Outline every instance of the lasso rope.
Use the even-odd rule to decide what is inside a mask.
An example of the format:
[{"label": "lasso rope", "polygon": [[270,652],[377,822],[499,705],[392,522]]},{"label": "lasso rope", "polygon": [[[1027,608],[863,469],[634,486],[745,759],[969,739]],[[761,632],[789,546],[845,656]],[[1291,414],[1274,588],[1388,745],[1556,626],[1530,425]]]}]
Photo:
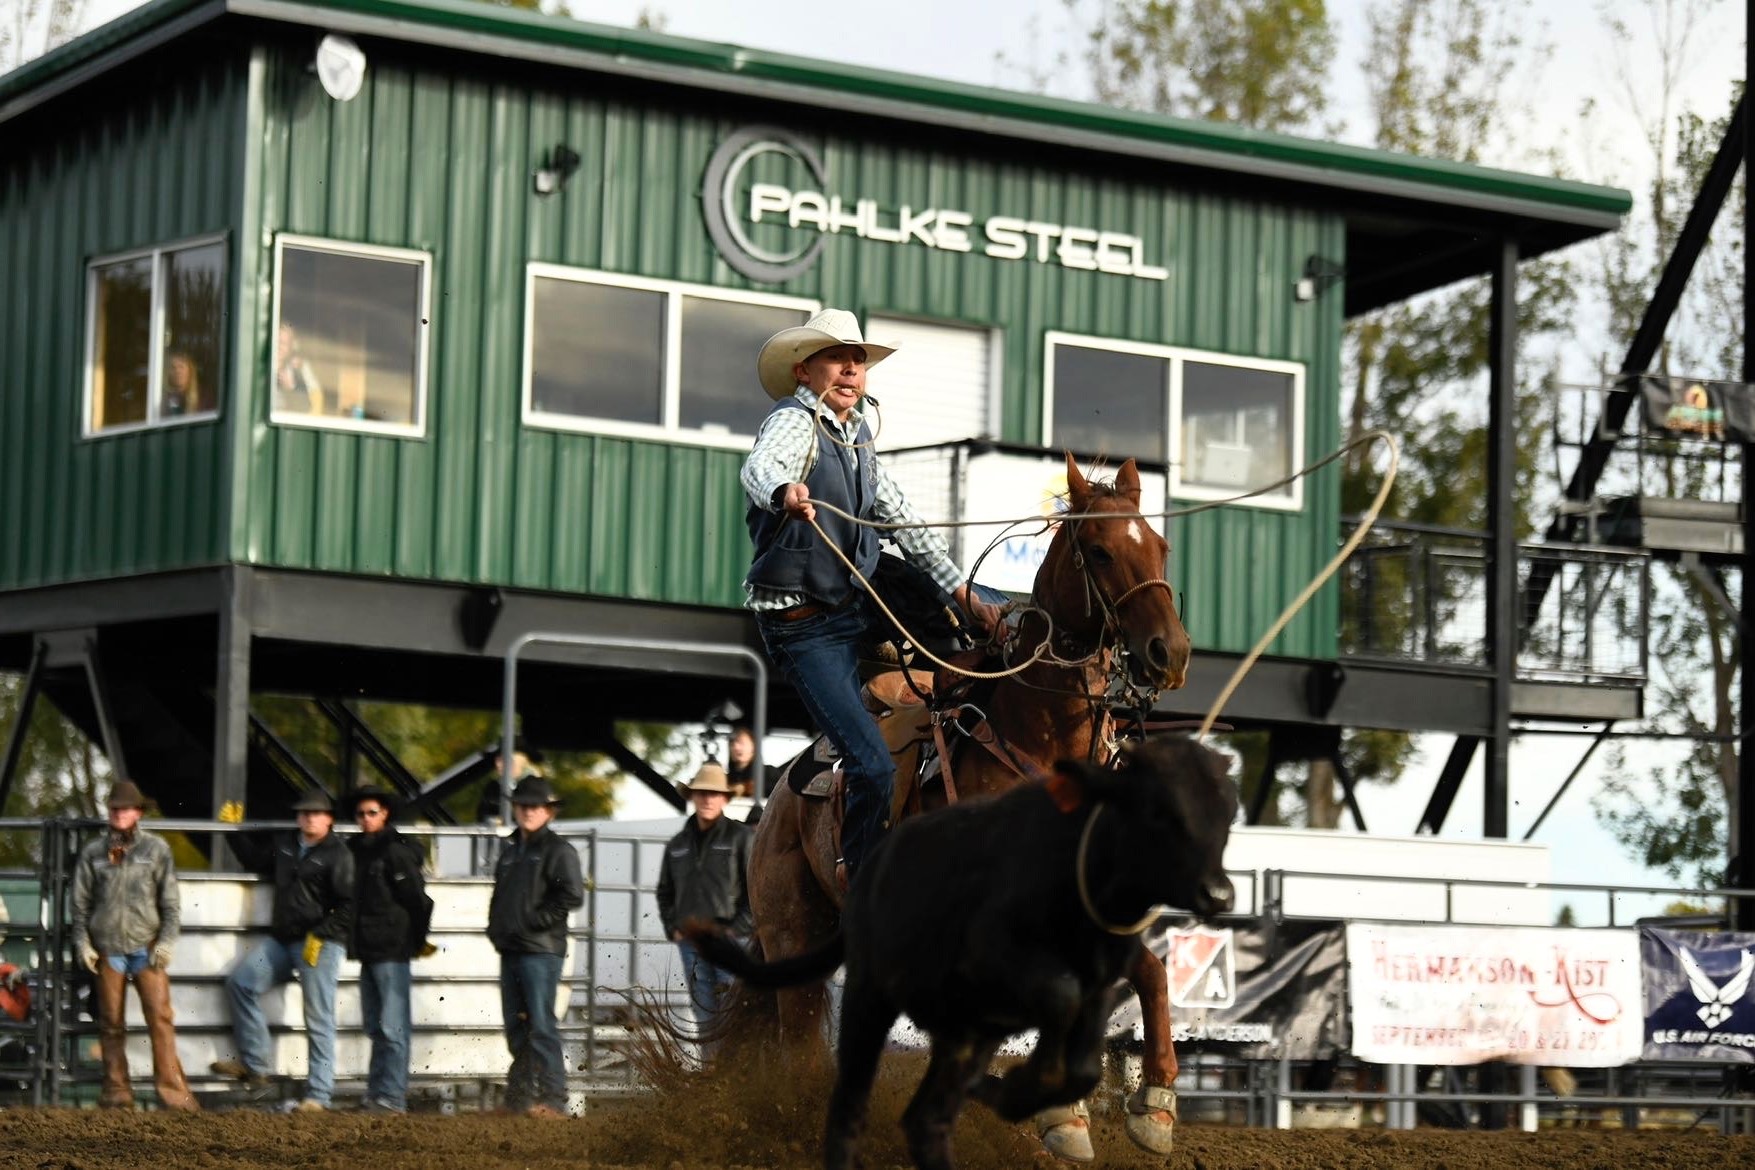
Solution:
[{"label": "lasso rope", "polygon": [[[1324,458],[1281,479],[1239,495],[1184,508],[1154,513],[1066,513],[1051,518],[1038,515],[1008,520],[968,520],[906,523],[868,521],[826,503],[811,502],[857,525],[892,531],[908,528],[945,528],[1001,525],[1007,529],[1031,522],[1056,523],[1102,517],[1109,519],[1170,519],[1190,516],[1269,493],[1309,475],[1366,443],[1382,441],[1388,448],[1388,465],[1373,500],[1355,529],[1336,554],[1283,610],[1236,668],[1211,705],[1195,736],[1204,742],[1223,707],[1270,644],[1363,542],[1384,508],[1399,470],[1399,440],[1380,428],[1365,433]],[[926,648],[889,607],[835,541],[830,540],[813,516],[809,521],[816,532],[865,587],[866,591],[917,650],[938,665],[978,678],[1004,678],[1022,672],[1049,653],[1053,635],[1053,618],[1038,606],[1031,607],[1047,621],[1046,635],[1026,662],[999,672],[980,672],[952,666]],[[1082,830],[1075,863],[1075,878],[1082,907],[1094,925],[1115,936],[1136,936],[1150,926],[1163,911],[1154,905],[1138,921],[1124,926],[1109,922],[1096,907],[1089,885],[1088,862],[1090,845],[1102,804],[1095,804]],[[1003,531],[981,554],[979,563],[996,544],[1008,538]],[[823,426],[831,440],[845,447],[868,445],[846,443]],[[1144,585],[1160,583],[1154,580],[1126,591],[1123,601]]]}]

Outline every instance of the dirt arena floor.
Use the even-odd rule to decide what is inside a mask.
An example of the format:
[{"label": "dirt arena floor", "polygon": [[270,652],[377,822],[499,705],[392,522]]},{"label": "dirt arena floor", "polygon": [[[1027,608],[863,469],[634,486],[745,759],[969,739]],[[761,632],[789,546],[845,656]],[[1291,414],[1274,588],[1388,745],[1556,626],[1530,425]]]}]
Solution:
[{"label": "dirt arena floor", "polygon": [[[648,1097],[595,1100],[582,1118],[546,1121],[472,1113],[390,1116],[349,1113],[284,1115],[242,1109],[191,1116],[154,1112],[119,1113],[69,1109],[0,1111],[0,1170],[259,1170],[263,1168],[403,1170],[580,1170],[807,1170],[818,1165],[823,1101],[820,1091],[795,1100],[749,1084],[735,1086],[695,1085]],[[1119,1119],[1100,1115],[1093,1126],[1099,1168],[1171,1167],[1192,1170],[1315,1170],[1332,1167],[1371,1170],[1718,1170],[1755,1165],[1755,1137],[1727,1137],[1699,1130],[1548,1129],[1534,1134],[1380,1129],[1271,1131],[1192,1125],[1181,1129],[1177,1152],[1166,1161],[1144,1154],[1126,1140]],[[1055,1166],[1028,1136],[978,1107],[966,1111],[956,1134],[956,1156],[962,1170],[1050,1170]],[[908,1161],[897,1121],[913,1083],[887,1076],[874,1100],[871,1127],[861,1148],[868,1170],[905,1168]]]}]

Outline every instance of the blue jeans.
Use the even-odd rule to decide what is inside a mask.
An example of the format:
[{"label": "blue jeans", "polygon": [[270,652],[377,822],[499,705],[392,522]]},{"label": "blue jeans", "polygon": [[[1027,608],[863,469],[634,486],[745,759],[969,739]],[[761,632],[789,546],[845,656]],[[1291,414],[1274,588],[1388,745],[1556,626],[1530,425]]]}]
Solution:
[{"label": "blue jeans", "polygon": [[857,648],[867,623],[867,603],[863,599],[842,609],[790,622],[756,613],[757,624],[769,656],[793,686],[817,726],[841,754],[846,789],[841,851],[851,878],[887,828],[894,783],[894,763],[874,718],[861,703]]},{"label": "blue jeans", "polygon": [[254,1074],[266,1077],[273,1073],[272,1048],[267,1022],[259,1001],[266,991],[295,979],[301,982],[309,1059],[306,1099],[328,1106],[333,1095],[337,984],[346,946],[336,941],[324,941],[315,968],[306,964],[302,958],[303,939],[288,943],[271,938],[264,940],[240,962],[225,981],[232,1007],[234,1036],[240,1059]]},{"label": "blue jeans", "polygon": [[379,1104],[402,1112],[406,1112],[410,1057],[409,1049],[412,1026],[410,1002],[410,964],[406,961],[362,962],[360,988],[363,1025],[372,1042],[366,1096]]},{"label": "blue jeans", "polygon": [[122,954],[106,955],[105,960],[114,971],[130,977],[137,975],[149,965],[149,951],[144,948]]},{"label": "blue jeans", "polygon": [[501,954],[500,983],[506,1040],[513,1058],[507,1081],[506,1106],[518,1110],[540,1103],[564,1112],[567,1106],[564,1059],[554,1008],[564,957],[550,953]]},{"label": "blue jeans", "polygon": [[698,1029],[705,1030],[719,1009],[722,992],[734,982],[734,975],[708,962],[690,942],[678,940],[678,947]]}]

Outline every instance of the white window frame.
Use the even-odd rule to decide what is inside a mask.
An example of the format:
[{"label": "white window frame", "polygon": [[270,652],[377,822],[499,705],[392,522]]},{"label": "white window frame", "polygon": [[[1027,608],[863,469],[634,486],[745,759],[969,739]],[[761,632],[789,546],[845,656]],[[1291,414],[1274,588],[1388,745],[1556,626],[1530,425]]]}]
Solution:
[{"label": "white window frame", "polygon": [[928,316],[919,313],[890,311],[882,309],[867,309],[865,327],[871,334],[870,340],[880,342],[884,340],[872,326],[872,320],[885,319],[923,325],[966,330],[973,333],[986,333],[987,365],[984,410],[987,433],[969,438],[997,441],[1003,433],[1003,406],[1004,328],[990,323]]},{"label": "white window frame", "polygon": [[[533,260],[526,265],[521,384],[521,419],[525,426],[537,429],[654,440],[732,450],[747,450],[755,434],[737,434],[680,427],[681,317],[683,296],[802,311],[808,316],[820,310],[821,302],[808,298],[733,289],[599,271]],[[665,298],[665,328],[661,394],[663,422],[655,425],[536,410],[533,405],[534,288],[539,277],[664,294]],[[753,371],[757,354],[727,355],[727,361],[747,363]]]},{"label": "white window frame", "polygon": [[[94,439],[145,431],[215,421],[221,414],[226,363],[223,345],[220,370],[215,371],[214,408],[204,412],[159,417],[159,403],[165,309],[162,285],[162,261],[163,255],[226,242],[227,233],[221,232],[95,257],[87,261],[81,405],[81,438]],[[111,265],[151,257],[148,361],[147,418],[141,422],[94,428],[92,413],[95,396],[95,361],[98,270]],[[229,313],[232,256],[226,251],[226,276],[222,312]]]},{"label": "white window frame", "polygon": [[[274,242],[273,287],[269,337],[269,367],[271,371],[268,399],[270,423],[279,426],[424,439],[428,433],[429,351],[431,335],[431,292],[433,257],[430,251],[383,245],[377,245],[288,233],[277,233]],[[338,416],[275,412],[273,407],[272,372],[282,307],[284,249],[288,246],[346,256],[386,259],[419,265],[419,302],[413,324],[416,329],[414,402],[416,423],[405,424]]]},{"label": "white window frame", "polygon": [[[1044,385],[1041,430],[1041,446],[1053,447],[1054,389],[1054,347],[1059,344],[1166,359],[1167,433],[1164,437],[1169,459],[1168,491],[1173,498],[1185,500],[1220,500],[1234,498],[1240,491],[1185,483],[1178,449],[1183,416],[1183,363],[1187,361],[1288,375],[1292,378],[1290,473],[1305,469],[1306,366],[1300,362],[1237,355],[1189,348],[1048,330],[1044,345]],[[1287,495],[1256,496],[1239,502],[1237,506],[1289,512],[1303,511],[1304,477],[1299,476],[1286,487]]]}]

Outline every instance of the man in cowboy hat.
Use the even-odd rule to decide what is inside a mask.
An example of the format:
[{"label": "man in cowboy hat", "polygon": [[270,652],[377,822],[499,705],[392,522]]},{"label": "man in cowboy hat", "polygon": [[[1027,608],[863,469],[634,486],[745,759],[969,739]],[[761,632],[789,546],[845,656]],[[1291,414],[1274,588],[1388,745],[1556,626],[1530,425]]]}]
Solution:
[{"label": "man in cowboy hat", "polygon": [[[836,549],[868,580],[878,564],[880,531],[813,505],[822,501],[862,520],[910,526],[919,522],[900,489],[878,463],[867,418],[866,371],[894,352],[894,347],[864,341],[854,313],[826,308],[801,326],[780,331],[765,342],[758,356],[758,379],[775,402],[741,471],[749,504],[746,519],[756,551],[745,584],[747,599],[770,657],[793,684],[816,724],[840,752],[846,787],[840,878],[849,879],[886,828],[895,771],[889,752],[858,695],[857,648],[872,612],[863,588]],[[889,533],[910,561],[929,574],[986,631],[998,623],[998,608],[973,593],[942,538],[930,529],[900,526]],[[827,535],[827,544],[809,526],[814,520]]]},{"label": "man in cowboy hat", "polygon": [[564,1061],[555,1010],[556,996],[568,943],[570,913],[584,904],[584,887],[577,849],[549,828],[559,801],[547,778],[529,774],[515,785],[509,797],[517,830],[507,838],[497,859],[486,933],[500,955],[500,984],[505,1032],[513,1060],[508,1075],[505,1108],[542,1119],[566,1116],[567,1096]]},{"label": "man in cowboy hat", "polygon": [[747,938],[753,928],[746,879],[754,832],[749,826],[722,815],[732,792],[726,771],[716,762],[707,762],[683,789],[695,807],[681,831],[667,844],[655,895],[665,935],[677,943],[697,1023],[704,1031],[718,1009],[721,988],[730,985],[733,975],[707,962],[681,932],[681,924],[696,920],[713,923],[738,939]]},{"label": "man in cowboy hat", "polygon": [[360,994],[363,1026],[372,1043],[363,1111],[406,1113],[409,1067],[411,959],[433,953],[426,939],[434,904],[424,890],[424,854],[416,844],[389,824],[394,807],[389,792],[366,786],[353,794],[353,814],[361,831],[347,842],[355,863],[354,915],[347,956],[361,963]]},{"label": "man in cowboy hat", "polygon": [[99,1104],[108,1108],[131,1108],[134,1102],[126,1058],[125,1011],[127,981],[133,979],[149,1033],[156,1093],[165,1109],[197,1111],[176,1050],[168,968],[180,930],[180,896],[170,847],[158,836],[138,826],[146,800],[135,783],[125,779],[116,782],[108,798],[108,832],[83,846],[75,864],[72,919],[75,954],[96,979],[100,1045],[104,1074]]},{"label": "man in cowboy hat", "polygon": [[264,993],[295,978],[300,982],[309,1054],[306,1096],[294,1108],[311,1112],[329,1109],[334,1087],[335,1007],[340,967],[351,930],[355,881],[352,855],[333,832],[334,808],[328,793],[316,788],[293,803],[299,831],[275,842],[271,853],[241,834],[232,838],[234,850],[256,869],[273,875],[275,886],[269,937],[257,945],[227,977],[226,986],[233,1010],[233,1031],[239,1057],[213,1063],[213,1072],[264,1086],[272,1071],[272,1043],[260,1000]]}]

